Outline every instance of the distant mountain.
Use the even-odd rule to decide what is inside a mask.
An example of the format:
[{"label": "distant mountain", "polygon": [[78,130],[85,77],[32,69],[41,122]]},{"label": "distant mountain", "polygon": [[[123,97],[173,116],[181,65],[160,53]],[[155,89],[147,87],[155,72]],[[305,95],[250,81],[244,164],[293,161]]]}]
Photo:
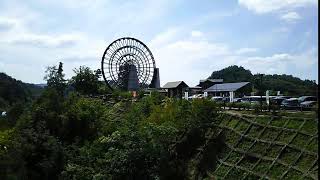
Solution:
[{"label": "distant mountain", "polygon": [[43,88],[33,84],[25,83],[19,80],[17,80],[6,74],[0,72],[0,108],[3,107],[9,106],[16,103],[21,102],[25,102],[38,96],[42,93]]},{"label": "distant mountain", "polygon": [[228,67],[223,69],[219,71],[214,71],[209,78],[216,79],[223,79],[224,82],[236,82],[247,81],[251,82],[253,77],[252,72],[251,74],[250,70],[247,70],[240,66],[241,67],[235,66],[230,66]]},{"label": "distant mountain", "polygon": [[[294,77],[291,75],[284,75],[286,74],[280,75],[275,74],[271,75],[263,75],[262,82],[265,89],[273,91],[279,91],[284,94],[292,96],[311,95],[317,95],[318,86],[315,81],[307,80],[301,80],[300,78]],[[234,65],[223,69],[219,71],[215,71],[208,77],[215,79],[224,79],[224,82],[234,82],[247,81],[252,83],[256,87],[260,86],[259,85],[260,78],[258,74],[253,75],[250,70],[245,69],[241,67]]]},{"label": "distant mountain", "polygon": [[47,84],[45,83],[41,83],[43,84],[33,84],[39,87],[43,88],[47,87]]}]

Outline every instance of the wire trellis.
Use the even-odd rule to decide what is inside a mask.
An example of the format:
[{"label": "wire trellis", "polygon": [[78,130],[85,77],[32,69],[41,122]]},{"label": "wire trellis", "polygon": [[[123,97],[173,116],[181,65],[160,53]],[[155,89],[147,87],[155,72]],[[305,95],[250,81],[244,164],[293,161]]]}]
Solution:
[{"label": "wire trellis", "polygon": [[261,118],[228,113],[222,122],[216,126],[222,129],[226,136],[226,150],[222,157],[219,158],[217,168],[212,172],[208,172],[208,175],[220,179],[318,179],[318,128],[318,123],[316,119],[300,118],[284,118],[278,119],[274,117],[266,118],[261,121]]}]

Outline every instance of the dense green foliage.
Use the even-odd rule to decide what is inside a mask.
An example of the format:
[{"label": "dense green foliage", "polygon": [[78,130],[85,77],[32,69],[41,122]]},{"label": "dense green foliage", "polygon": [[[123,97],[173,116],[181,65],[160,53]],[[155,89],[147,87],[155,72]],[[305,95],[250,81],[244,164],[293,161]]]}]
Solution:
[{"label": "dense green foliage", "polygon": [[93,94],[98,94],[99,90],[99,81],[100,71],[96,71],[94,72],[88,67],[84,66],[80,66],[78,69],[74,69],[74,71],[76,75],[71,78],[70,83],[75,89],[78,92],[82,94],[88,94],[86,95]]},{"label": "dense green foliage", "polygon": [[24,83],[13,78],[9,76],[4,73],[0,73],[0,111],[4,110],[8,107],[17,103],[24,103],[40,95],[42,91],[42,88],[32,84]]},{"label": "dense green foliage", "polygon": [[251,82],[252,80],[252,76],[253,76],[249,70],[247,70],[240,66],[241,67],[239,67],[235,65],[234,66],[230,66],[221,70],[212,72],[212,73],[209,78],[216,79],[223,79],[224,82]]},{"label": "dense green foliage", "polygon": [[51,66],[47,67],[46,73],[47,73],[45,77],[44,78],[47,82],[47,86],[54,89],[61,95],[63,94],[67,86],[67,83],[65,77],[64,79],[65,74],[63,72],[63,64],[64,63],[60,62],[59,63],[58,69],[56,66]]},{"label": "dense green foliage", "polygon": [[[266,90],[270,90],[275,92],[278,91],[287,95],[295,96],[310,95],[317,95],[317,89],[318,85],[314,81],[308,80],[302,80],[298,78],[291,75],[279,75],[273,74],[275,75],[264,75],[262,78],[262,83]],[[259,74],[254,75],[249,71],[240,66],[230,66],[219,71],[215,71],[211,74],[209,78],[218,79],[224,79],[224,82],[237,82],[244,81],[251,82],[254,86],[258,88],[260,79]]]},{"label": "dense green foliage", "polygon": [[[156,93],[134,102],[130,101],[120,101],[115,104],[105,104],[102,100],[82,97],[72,93],[65,97],[61,97],[55,89],[49,88],[42,95],[30,108],[21,115],[15,127],[1,132],[0,141],[0,162],[3,169],[3,178],[54,179],[58,178],[69,179],[84,179],[103,178],[122,179],[131,178],[136,179],[179,178],[204,176],[207,169],[214,167],[217,155],[221,150],[223,142],[223,136],[219,135],[217,130],[210,125],[218,120],[218,113],[215,105],[212,101],[204,100],[198,100],[191,102],[180,100],[167,99]],[[203,153],[199,154],[198,148],[202,148]],[[209,132],[212,134],[207,138]]]},{"label": "dense green foliage", "polygon": [[[213,124],[220,120],[217,107],[214,102],[204,99],[195,100],[191,102],[185,100],[169,99],[157,93],[153,93],[149,96],[138,96],[138,99],[132,99],[131,94],[116,91],[107,99],[91,98],[87,95],[93,93],[86,90],[82,87],[75,88],[76,92],[68,92],[61,62],[58,68],[52,67],[48,69],[46,78],[48,86],[39,98],[23,110],[16,108],[13,114],[14,123],[2,129],[0,135],[0,164],[1,174],[0,179],[129,179],[169,179],[202,178],[207,176],[207,170],[215,168],[216,159],[224,147],[223,136]],[[91,81],[93,71],[81,69],[73,79],[82,86],[86,86],[87,82]],[[82,84],[76,78],[85,79],[86,83]],[[8,120],[9,116],[0,120],[4,122]]]},{"label": "dense green foliage", "polygon": [[[144,96],[144,92],[139,92],[138,97],[133,99],[130,93],[116,90],[111,94],[105,95],[111,92],[98,81],[99,71],[93,71],[86,67],[81,67],[75,70],[76,75],[68,81],[64,78],[62,62],[58,67],[53,66],[48,68],[46,78],[48,86],[37,99],[27,104],[29,96],[23,83],[2,74],[5,80],[1,81],[0,91],[4,107],[9,110],[6,117],[0,117],[0,179],[202,179],[208,177],[208,171],[216,169],[216,164],[218,156],[224,157],[223,150],[225,146],[224,140],[226,135],[227,144],[238,141],[237,134],[228,132],[224,133],[218,125],[224,124],[242,133],[248,128],[248,123],[240,123],[221,113],[219,105],[207,99],[195,99],[190,101],[167,98],[155,92],[150,95]],[[304,124],[303,129],[307,132],[316,130],[313,122]],[[304,168],[310,165],[307,155],[306,159],[298,165]],[[299,124],[290,121],[286,126],[290,128],[298,128]],[[250,76],[241,76],[242,69],[238,71],[239,81],[243,81]],[[258,78],[251,75],[251,81],[258,86]],[[265,119],[257,118],[257,123],[264,124]],[[311,142],[310,151],[314,151],[317,147]],[[236,169],[232,174],[234,178],[239,177]],[[271,121],[277,125],[284,125],[281,121]],[[263,163],[255,172],[264,170]],[[302,141],[298,140],[294,146],[299,147]],[[231,160],[238,158],[237,154],[232,154]],[[218,167],[219,174],[223,172],[223,166]],[[259,133],[258,129],[252,133],[254,137]],[[3,87],[10,87],[14,89],[12,92]],[[262,149],[258,147],[253,150],[258,152]],[[238,109],[244,109],[248,107],[244,105]],[[234,104],[226,104],[230,107],[234,107]],[[243,147],[247,144],[237,143]],[[280,172],[275,170],[273,176]],[[284,134],[282,141],[287,140]],[[70,90],[70,86],[75,88]],[[18,92],[18,96],[13,95]],[[292,157],[292,153],[287,153]]]},{"label": "dense green foliage", "polygon": [[296,77],[294,77],[290,75],[265,75],[263,78],[263,83],[266,85],[264,86],[270,88],[270,90],[274,90],[274,91],[278,90],[285,93],[286,94],[294,96],[308,95],[312,95],[317,96],[317,91],[318,85],[314,82],[316,81],[306,80],[302,80]]}]

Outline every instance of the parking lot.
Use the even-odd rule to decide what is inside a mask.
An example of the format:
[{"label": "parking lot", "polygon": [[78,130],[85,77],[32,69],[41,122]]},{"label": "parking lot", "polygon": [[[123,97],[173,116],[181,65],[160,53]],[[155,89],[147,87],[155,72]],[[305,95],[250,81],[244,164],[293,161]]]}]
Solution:
[{"label": "parking lot", "polygon": [[[312,110],[318,106],[318,102],[317,97],[313,96],[303,96],[299,97],[285,96],[268,96],[270,97],[262,96],[245,96],[241,98],[234,98],[230,100],[230,97],[225,97],[217,96],[209,97],[211,96],[207,97],[206,97],[218,103],[223,105],[224,108],[244,108],[249,109],[247,110],[254,109],[256,105],[257,106],[262,105],[264,110],[269,110],[272,106],[273,108],[291,111],[303,110],[304,111]],[[188,97],[188,101],[189,100],[200,98],[204,98],[204,94],[199,94]]]}]

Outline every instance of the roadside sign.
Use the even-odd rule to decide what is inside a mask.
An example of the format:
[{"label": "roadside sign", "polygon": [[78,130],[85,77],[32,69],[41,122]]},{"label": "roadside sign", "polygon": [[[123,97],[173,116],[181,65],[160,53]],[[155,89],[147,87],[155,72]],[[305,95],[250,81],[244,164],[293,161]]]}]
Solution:
[{"label": "roadside sign", "polygon": [[270,102],[269,99],[269,90],[267,90],[266,93],[266,102],[268,106]]},{"label": "roadside sign", "polygon": [[230,94],[229,98],[229,102],[233,102],[234,97],[234,93],[235,92],[231,91],[228,93]]}]

